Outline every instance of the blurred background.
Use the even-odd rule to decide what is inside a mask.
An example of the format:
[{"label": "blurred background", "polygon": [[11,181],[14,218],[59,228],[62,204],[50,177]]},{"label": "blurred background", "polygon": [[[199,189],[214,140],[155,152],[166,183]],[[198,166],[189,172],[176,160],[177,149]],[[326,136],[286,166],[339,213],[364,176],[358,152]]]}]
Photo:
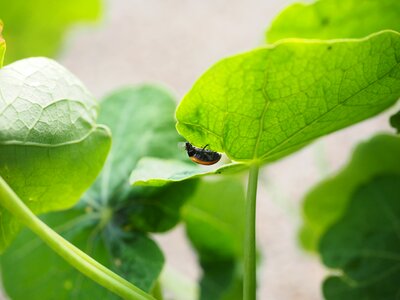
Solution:
[{"label": "blurred background", "polygon": [[[181,99],[200,75],[214,63],[224,57],[263,45],[264,32],[278,12],[293,1],[284,0],[251,0],[247,1],[229,0],[128,0],[109,0],[104,2],[98,12],[98,21],[69,27],[59,49],[48,50],[59,53],[55,57],[58,61],[80,78],[93,94],[99,99],[118,87],[146,82],[158,82],[172,90],[177,99]],[[355,145],[380,130],[390,129],[386,119],[391,113],[387,112],[380,116],[329,136],[285,159],[263,168],[260,178],[257,217],[257,230],[259,245],[263,257],[260,269],[260,280],[259,299],[279,300],[300,299],[315,300],[322,299],[320,285],[325,275],[324,271],[318,260],[300,249],[297,236],[301,213],[301,201],[305,193],[316,183],[326,176],[340,169],[347,161]],[[165,253],[167,260],[166,269],[188,283],[200,276],[195,256],[189,247],[182,228],[178,226],[171,232],[156,237]],[[7,23],[3,31],[11,54],[12,42],[7,39]],[[87,18],[95,20],[96,14]]]}]

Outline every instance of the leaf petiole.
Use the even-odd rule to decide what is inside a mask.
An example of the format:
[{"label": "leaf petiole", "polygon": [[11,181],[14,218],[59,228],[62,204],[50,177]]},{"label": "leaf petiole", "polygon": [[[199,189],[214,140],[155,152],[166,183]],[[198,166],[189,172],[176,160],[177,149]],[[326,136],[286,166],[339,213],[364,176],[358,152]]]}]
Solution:
[{"label": "leaf petiole", "polygon": [[245,226],[244,249],[244,271],[243,294],[243,300],[256,300],[256,204],[257,188],[259,167],[256,163],[250,166],[246,201],[245,208]]},{"label": "leaf petiole", "polygon": [[0,204],[16,217],[19,221],[25,225],[41,238],[44,242],[66,261],[82,273],[102,286],[114,293],[125,299],[142,300],[155,299],[151,296],[105,267],[66,240],[40,220],[37,216],[35,216],[4,180],[0,175]]}]

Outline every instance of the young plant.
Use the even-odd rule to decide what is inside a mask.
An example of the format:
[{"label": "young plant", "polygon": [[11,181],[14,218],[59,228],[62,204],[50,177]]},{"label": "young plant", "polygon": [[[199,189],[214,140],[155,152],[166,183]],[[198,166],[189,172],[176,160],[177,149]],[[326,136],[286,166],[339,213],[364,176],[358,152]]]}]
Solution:
[{"label": "young plant", "polygon": [[[206,170],[194,165],[175,150],[180,138],[175,131],[173,115],[175,106],[170,95],[160,88],[149,86],[124,89],[111,95],[100,103],[101,111],[97,119],[97,104],[79,81],[54,61],[39,58],[19,61],[0,69],[2,92],[0,96],[0,160],[1,248],[5,249],[15,237],[21,221],[70,264],[106,289],[79,275],[27,231],[22,232],[1,259],[3,279],[6,290],[15,299],[24,299],[27,293],[34,299],[53,298],[55,290],[59,299],[73,296],[96,298],[112,298],[108,291],[127,299],[162,299],[158,278],[164,262],[162,253],[149,233],[166,231],[183,219],[190,239],[199,256],[203,272],[201,299],[241,298],[240,289],[245,300],[256,299],[256,206],[258,173],[261,166],[295,152],[320,137],[376,115],[396,102],[400,95],[400,34],[388,29],[366,36],[362,34],[347,37],[364,37],[357,39],[326,40],[287,40],[222,60],[201,76],[176,109],[177,130],[186,140],[199,147],[207,145],[214,151],[223,152],[233,162]],[[72,210],[44,215],[44,220],[96,259],[91,258],[49,228],[33,214],[69,208],[75,204],[97,176],[110,148],[110,130],[96,122],[107,125],[113,134],[113,145],[100,176]],[[249,171],[247,199],[243,204],[241,183],[232,177],[216,183],[195,180],[208,175],[237,173],[244,170]],[[338,264],[330,250],[335,243],[344,243],[332,232],[322,244],[330,265],[338,268],[347,258],[340,257]],[[392,179],[382,178],[375,184],[396,193]],[[274,29],[273,41],[286,35],[285,30]],[[203,220],[202,216],[211,214],[224,225]],[[349,216],[333,232],[349,228]],[[361,198],[375,190],[375,186],[360,191]],[[43,266],[54,267],[53,273],[42,273]],[[323,27],[336,22],[323,19],[319,21]],[[226,207],[234,203],[234,209],[224,210],[219,205]],[[210,231],[218,235],[218,240],[209,237]],[[44,293],[43,282],[52,287]],[[0,58],[4,52],[4,45],[0,43]],[[334,278],[333,289],[337,289],[338,279]],[[369,207],[374,205],[376,198],[371,197]],[[352,208],[359,210],[359,199]],[[28,282],[22,290],[19,282]],[[220,199],[221,192],[229,194]],[[364,228],[367,235],[371,228]],[[348,272],[347,262],[343,269]],[[245,217],[239,215],[244,209]]]},{"label": "young plant", "polygon": [[[205,73],[181,102],[176,112],[178,132],[196,146],[209,144],[212,150],[222,152],[239,164],[230,164],[205,173],[200,171],[194,176],[192,167],[188,167],[188,174],[182,166],[175,169],[171,162],[161,168],[162,172],[153,175],[159,185],[163,177],[166,182],[223,172],[228,172],[230,168],[241,169],[246,166],[250,169],[245,213],[246,219],[244,251],[244,289],[243,298],[247,300],[256,298],[255,235],[255,209],[258,171],[260,166],[283,157],[303,147],[317,138],[355,123],[377,114],[396,102],[400,95],[400,85],[399,66],[397,61],[400,51],[400,35],[393,31],[383,31],[361,39],[333,40],[328,41],[296,40],[283,41],[274,45],[222,60]],[[152,184],[153,180],[148,177],[140,179],[135,172],[131,177],[133,184]],[[146,170],[146,165],[142,163],[141,168]]]}]

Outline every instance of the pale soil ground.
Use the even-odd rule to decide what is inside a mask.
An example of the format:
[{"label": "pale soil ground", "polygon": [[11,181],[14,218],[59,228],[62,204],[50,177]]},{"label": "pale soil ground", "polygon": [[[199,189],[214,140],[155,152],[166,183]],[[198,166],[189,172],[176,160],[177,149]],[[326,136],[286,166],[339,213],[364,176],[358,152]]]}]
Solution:
[{"label": "pale soil ground", "polygon": [[[247,1],[229,0],[115,0],[107,2],[106,15],[101,26],[76,30],[69,37],[60,59],[62,63],[79,77],[96,96],[101,97],[106,93],[123,85],[147,82],[160,82],[172,88],[178,99],[184,95],[198,76],[202,74],[209,66],[223,57],[261,45],[265,28],[280,9],[290,2],[281,0],[251,0]],[[339,169],[345,162],[355,144],[377,131],[388,129],[386,114],[330,136],[281,161],[263,169],[260,181],[257,228],[259,243],[265,259],[260,271],[260,282],[259,299],[276,300],[321,300],[320,285],[325,272],[316,259],[299,250],[296,237],[299,221],[299,209],[302,196],[314,184],[320,180],[322,175]],[[179,227],[170,233],[157,238],[167,256],[168,268],[179,272],[184,278],[196,279],[199,275],[193,254],[185,242],[183,229]]]}]

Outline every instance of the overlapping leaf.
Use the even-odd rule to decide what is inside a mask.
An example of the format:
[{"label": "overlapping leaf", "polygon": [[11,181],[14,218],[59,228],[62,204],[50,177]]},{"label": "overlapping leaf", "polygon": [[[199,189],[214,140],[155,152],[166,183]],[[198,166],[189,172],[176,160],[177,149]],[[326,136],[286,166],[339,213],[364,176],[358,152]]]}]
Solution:
[{"label": "overlapping leaf", "polygon": [[[110,134],[107,128],[96,124],[97,105],[94,99],[78,79],[54,61],[43,58],[34,58],[19,61],[0,69],[0,174],[32,211],[38,213],[63,209],[73,206],[83,193],[96,178],[106,158],[111,142]],[[20,224],[8,212],[1,208],[0,229],[1,227],[0,244],[1,251],[5,248],[18,230]]]},{"label": "overlapping leaf", "polygon": [[235,163],[203,167],[195,164],[190,161],[168,159],[161,159],[149,157],[145,157],[139,161],[136,168],[132,172],[130,178],[131,184],[135,186],[163,186],[170,183],[183,181],[210,175],[219,174],[230,174],[239,172],[247,168],[247,164]]},{"label": "overlapping leaf", "polygon": [[176,114],[178,131],[190,142],[198,146],[209,144],[212,150],[226,153],[229,158],[236,161],[248,161],[266,162],[278,159],[295,151],[317,138],[355,123],[377,114],[394,103],[400,97],[400,34],[390,31],[384,31],[362,39],[326,41],[291,40],[269,47],[259,49],[223,60],[215,65],[200,78],[178,107]]},{"label": "overlapping leaf", "polygon": [[[193,191],[196,182],[188,182],[168,185],[162,188],[131,187],[128,181],[129,174],[141,157],[148,154],[158,157],[171,157],[176,158],[185,153],[178,151],[177,144],[180,138],[175,129],[173,116],[175,104],[170,94],[163,89],[155,86],[145,85],[126,88],[112,94],[101,102],[99,120],[110,127],[113,134],[113,146],[102,172],[95,183],[85,195],[79,205],[78,215],[66,221],[67,213],[61,213],[56,219],[68,224],[74,224],[83,220],[85,225],[67,228],[64,233],[71,240],[101,262],[146,291],[151,291],[154,287],[164,263],[163,256],[156,244],[147,236],[147,232],[157,232],[169,230],[180,220],[180,207]],[[54,256],[43,250],[45,246],[41,246],[19,262],[12,249],[5,255],[2,264],[7,273],[4,282],[7,290],[16,300],[23,296],[14,281],[17,277],[28,284],[26,290],[32,291],[32,295],[39,297],[37,290],[46,289],[53,292],[62,289],[58,298],[63,299],[72,294],[81,299],[114,299],[112,295],[83,278]],[[39,271],[38,260],[47,266],[53,266],[61,272],[45,272],[36,279],[28,279]],[[31,265],[32,271],[13,274],[8,269],[12,264]],[[17,247],[24,243],[30,244],[34,237],[23,234]],[[43,295],[41,299],[53,299],[55,295],[50,292]]]}]

